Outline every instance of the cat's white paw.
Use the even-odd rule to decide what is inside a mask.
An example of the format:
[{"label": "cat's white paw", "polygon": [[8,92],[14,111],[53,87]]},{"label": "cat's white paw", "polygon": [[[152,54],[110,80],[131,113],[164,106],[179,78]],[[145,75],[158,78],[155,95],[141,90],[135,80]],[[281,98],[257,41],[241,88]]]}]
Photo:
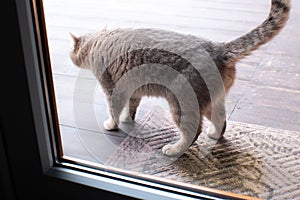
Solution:
[{"label": "cat's white paw", "polygon": [[107,119],[106,121],[104,121],[103,125],[105,129],[109,131],[118,129],[118,126],[112,118]]},{"label": "cat's white paw", "polygon": [[221,133],[219,133],[215,130],[217,129],[215,127],[212,123],[207,129],[208,136],[212,139],[213,139],[217,140],[221,138]]},{"label": "cat's white paw", "polygon": [[164,154],[171,157],[180,156],[182,154],[182,150],[177,148],[176,147],[176,146],[172,144],[169,144],[165,145],[162,149],[163,154]]}]

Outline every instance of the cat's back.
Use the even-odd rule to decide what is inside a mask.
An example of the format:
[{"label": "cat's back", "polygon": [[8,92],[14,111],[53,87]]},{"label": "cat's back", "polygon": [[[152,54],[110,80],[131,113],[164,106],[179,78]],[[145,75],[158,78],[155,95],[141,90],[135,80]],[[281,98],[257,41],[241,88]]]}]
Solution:
[{"label": "cat's back", "polygon": [[103,34],[102,39],[106,44],[105,47],[108,48],[113,46],[114,48],[131,49],[131,50],[151,48],[162,49],[168,50],[169,49],[176,49],[179,51],[183,51],[187,49],[197,48],[200,49],[205,49],[212,44],[211,42],[199,37],[193,35],[180,33],[178,32],[168,30],[149,28],[139,28],[137,29],[118,29],[107,32]]},{"label": "cat's back", "polygon": [[[147,28],[140,28],[136,29],[117,29],[110,31],[106,31],[94,36],[92,40],[93,44],[93,53],[91,54],[94,58],[95,51],[101,59],[101,64],[98,59],[96,66],[102,65],[107,66],[119,57],[125,55],[133,53],[130,52],[138,52],[153,49],[165,52],[171,55],[177,55],[192,63],[199,63],[200,60],[203,63],[211,62],[212,57],[211,53],[211,49],[215,48],[215,44],[199,37],[193,35],[180,33],[172,31],[159,29]],[[153,53],[154,51],[148,51]],[[154,57],[157,55],[151,55]]]},{"label": "cat's back", "polygon": [[209,80],[202,80],[201,76],[208,77],[216,82],[215,80],[219,78],[217,66],[209,50],[213,48],[214,44],[209,41],[203,39],[192,35],[184,34],[172,31],[158,29],[144,28],[139,29],[118,29],[104,33],[102,35],[98,40],[102,42],[101,50],[97,48],[97,52],[101,54],[104,62],[100,66],[98,62],[97,67],[102,66],[107,69],[113,82],[117,83],[119,79],[131,69],[147,64],[148,68],[143,67],[143,71],[152,69],[154,64],[158,65],[154,68],[161,69],[146,73],[152,75],[152,77],[160,77],[161,70],[166,66],[170,67],[188,79],[194,88],[200,88],[198,86]]}]

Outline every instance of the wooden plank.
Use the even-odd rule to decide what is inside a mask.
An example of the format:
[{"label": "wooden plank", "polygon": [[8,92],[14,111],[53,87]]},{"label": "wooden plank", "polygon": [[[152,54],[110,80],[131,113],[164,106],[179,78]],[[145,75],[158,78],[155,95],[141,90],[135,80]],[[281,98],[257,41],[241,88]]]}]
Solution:
[{"label": "wooden plank", "polygon": [[[251,81],[254,84],[267,86],[277,88],[283,88],[293,90],[300,91],[300,57],[293,57],[286,55],[276,55],[278,56],[270,55],[266,55],[263,59],[259,64],[259,70],[254,75]],[[282,93],[279,90],[278,93]]]},{"label": "wooden plank", "polygon": [[[182,32],[195,34],[210,39],[213,32],[217,32],[221,35],[227,32],[231,33],[236,32],[233,37],[222,38],[222,41],[233,39],[255,27],[265,18],[269,9],[267,4],[264,8],[258,7],[254,4],[249,4],[249,2],[245,4],[240,3],[236,4],[226,2],[195,1],[191,0],[187,1],[166,1],[152,2],[131,0],[126,2],[122,1],[68,1],[61,5],[52,6],[56,1],[45,1],[45,10],[47,26],[49,30],[56,27],[64,27],[70,31],[81,29],[80,33],[92,30],[98,30],[106,25],[110,28],[129,27],[152,27],[176,30]],[[60,36],[60,34],[53,34],[53,39]],[[254,13],[256,9],[264,12]]]},{"label": "wooden plank", "polygon": [[300,100],[300,91],[285,90],[278,88],[273,88],[262,86],[257,86],[251,84],[251,86],[246,91],[246,92],[237,105],[236,109],[231,116],[230,120],[263,125],[266,126],[284,129],[300,131],[300,108],[299,104]]},{"label": "wooden plank", "polygon": [[108,157],[117,150],[118,145],[122,142],[125,137],[125,135],[116,136],[110,135],[101,134],[85,130],[78,130],[74,128],[65,126],[61,126],[60,128],[63,133],[62,135],[62,139],[64,156],[70,157],[74,157],[78,159],[82,159],[83,160],[101,164],[105,163]]}]

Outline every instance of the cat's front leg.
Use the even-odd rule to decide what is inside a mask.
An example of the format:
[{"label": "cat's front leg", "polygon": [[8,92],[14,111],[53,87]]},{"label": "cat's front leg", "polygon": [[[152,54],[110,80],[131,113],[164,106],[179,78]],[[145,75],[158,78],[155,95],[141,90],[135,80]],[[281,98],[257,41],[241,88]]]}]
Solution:
[{"label": "cat's front leg", "polygon": [[135,120],[135,118],[138,105],[139,106],[141,99],[141,97],[131,97],[129,101],[124,108],[120,117],[120,121],[125,122],[131,122]]},{"label": "cat's front leg", "polygon": [[129,109],[129,102],[128,102],[125,107],[124,107],[120,116],[120,121],[123,122],[128,123],[126,122],[131,122],[132,120],[130,116]]},{"label": "cat's front leg", "polygon": [[113,102],[112,98],[109,94],[107,97],[108,110],[109,118],[103,122],[103,126],[106,130],[111,131],[116,130],[118,129],[119,119],[122,109],[121,109],[122,107],[118,106],[121,104],[115,104],[117,103]]},{"label": "cat's front leg", "polygon": [[110,118],[109,116],[109,119],[105,120],[103,124],[104,128],[109,131],[116,130],[118,129],[118,125],[111,116]]}]

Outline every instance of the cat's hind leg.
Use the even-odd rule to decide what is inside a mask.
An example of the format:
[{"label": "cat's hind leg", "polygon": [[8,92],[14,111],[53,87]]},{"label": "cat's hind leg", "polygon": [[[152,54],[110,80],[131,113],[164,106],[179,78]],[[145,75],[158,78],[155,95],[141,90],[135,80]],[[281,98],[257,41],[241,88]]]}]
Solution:
[{"label": "cat's hind leg", "polygon": [[205,114],[206,118],[210,120],[211,122],[211,123],[207,129],[208,136],[213,139],[220,139],[224,135],[226,128],[226,113],[225,108],[224,99],[223,99],[216,102],[214,102],[210,107]]},{"label": "cat's hind leg", "polygon": [[170,103],[169,103],[174,122],[175,122],[181,133],[181,136],[179,140],[172,144],[171,143],[166,145],[162,148],[162,151],[165,155],[170,156],[179,156],[188,150],[188,149],[193,143],[201,132],[202,126],[202,117],[200,114],[200,119],[197,120],[198,124],[192,122],[195,122],[195,119],[199,118],[199,110],[196,114],[197,110],[191,111],[187,113],[181,113],[180,109],[177,103],[172,102]]}]

